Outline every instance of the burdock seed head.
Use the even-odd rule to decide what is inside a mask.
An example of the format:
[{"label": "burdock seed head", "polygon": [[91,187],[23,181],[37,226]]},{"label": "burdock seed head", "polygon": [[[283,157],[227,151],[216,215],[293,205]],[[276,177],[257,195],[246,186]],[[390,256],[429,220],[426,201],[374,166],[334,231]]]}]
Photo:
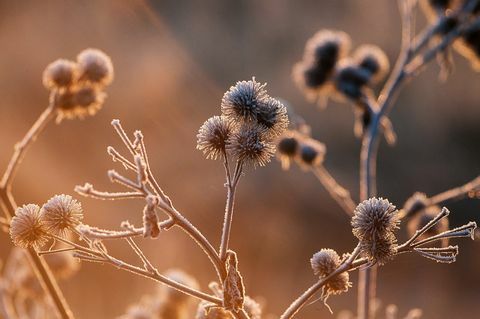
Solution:
[{"label": "burdock seed head", "polygon": [[425,193],[417,192],[416,192],[409,198],[408,198],[404,205],[403,209],[405,218],[406,217],[412,217],[423,210],[428,206],[428,198]]},{"label": "burdock seed head", "polygon": [[97,49],[88,48],[84,50],[78,54],[77,58],[77,62],[79,66],[80,79],[96,84],[103,86],[109,85],[112,82],[114,73],[113,70],[113,66],[110,57],[103,52]]},{"label": "burdock seed head", "polygon": [[47,66],[43,73],[43,82],[44,86],[48,89],[55,89],[67,87],[71,85],[76,81],[78,76],[78,72],[76,63],[68,60],[62,59],[58,59]]},{"label": "burdock seed head", "polygon": [[46,227],[41,215],[39,206],[34,204],[29,204],[21,207],[17,208],[15,215],[11,220],[10,231],[10,235],[14,244],[17,246],[24,248],[35,247],[35,248],[43,246],[48,240]]},{"label": "burdock seed head", "polygon": [[298,164],[305,168],[308,168],[320,165],[323,163],[326,152],[326,148],[324,144],[320,142],[310,138],[301,141],[297,158]]},{"label": "burdock seed head", "polygon": [[69,230],[73,230],[76,226],[80,224],[83,217],[83,211],[80,203],[74,199],[69,195],[56,195],[47,201],[41,209],[42,217],[44,224],[48,231],[55,234],[64,235]]},{"label": "burdock seed head", "polygon": [[371,78],[371,73],[367,70],[354,63],[353,61],[346,60],[342,60],[342,63],[337,66],[336,72],[334,76],[334,85],[337,92],[339,96],[345,97],[350,100],[356,101],[364,96],[364,91],[368,84]]},{"label": "burdock seed head", "polygon": [[399,222],[398,212],[395,207],[388,200],[381,198],[371,198],[360,203],[355,209],[351,224],[353,228],[352,233],[359,239],[361,246],[362,254],[367,257],[373,262],[383,264],[393,256],[395,252],[396,238],[394,233],[398,228]]},{"label": "burdock seed head", "polygon": [[82,119],[88,116],[93,116],[102,108],[106,95],[99,87],[91,85],[83,85],[81,86],[77,86],[61,92],[57,95],[56,105],[60,119],[66,118],[71,119],[78,118]]},{"label": "burdock seed head", "polygon": [[200,128],[197,137],[197,149],[203,152],[207,159],[211,159],[215,160],[221,158],[225,155],[227,142],[232,134],[232,123],[223,116],[214,116],[205,121],[204,123]]},{"label": "burdock seed head", "polygon": [[221,105],[222,114],[230,121],[235,122],[256,120],[260,109],[262,108],[268,97],[267,93],[265,89],[266,84],[261,84],[254,79],[247,81],[238,81],[235,86],[233,86],[224,94]]},{"label": "burdock seed head", "polygon": [[274,98],[268,97],[262,104],[258,111],[257,118],[257,123],[265,129],[267,133],[270,137],[278,137],[285,131],[288,126],[289,122],[286,107],[278,100]]},{"label": "burdock seed head", "polygon": [[337,62],[347,54],[350,48],[350,39],[348,35],[342,31],[322,30],[315,34],[312,38],[308,40],[305,48],[303,60],[296,64],[293,69],[293,77],[294,81],[300,89],[304,91],[308,98],[312,100],[317,99],[324,91],[324,89],[329,81]]},{"label": "burdock seed head", "polygon": [[271,159],[275,152],[275,145],[267,137],[266,131],[257,125],[248,123],[241,126],[231,137],[227,146],[228,150],[241,162],[247,165],[255,166],[265,166]]},{"label": "burdock seed head", "polygon": [[354,55],[354,60],[359,67],[367,71],[371,74],[371,83],[376,83],[382,80],[388,72],[390,67],[388,59],[386,55],[383,50],[378,47],[374,45],[363,45],[356,49]]},{"label": "burdock seed head", "polygon": [[[314,274],[321,279],[326,277],[335,271],[339,267],[341,263],[341,259],[337,252],[331,249],[322,249],[313,255],[310,261]],[[348,289],[351,285],[349,281],[349,276],[348,272],[344,272],[329,280],[324,287],[324,293],[326,297],[348,291]]]}]

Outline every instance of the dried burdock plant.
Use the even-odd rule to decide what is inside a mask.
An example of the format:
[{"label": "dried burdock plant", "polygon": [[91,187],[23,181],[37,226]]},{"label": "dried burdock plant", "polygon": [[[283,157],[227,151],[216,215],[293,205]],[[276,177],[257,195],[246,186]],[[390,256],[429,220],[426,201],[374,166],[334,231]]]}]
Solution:
[{"label": "dried burdock plant", "polygon": [[[105,229],[84,223],[90,213],[83,211],[81,203],[70,195],[55,195],[44,203],[30,203],[17,208],[12,192],[12,181],[28,148],[51,120],[82,118],[99,112],[106,98],[105,89],[113,80],[113,67],[110,58],[98,49],[88,49],[81,52],[75,62],[61,59],[49,64],[43,74],[43,83],[50,93],[49,105],[18,145],[0,182],[0,199],[5,216],[0,219],[0,227],[9,233],[16,247],[3,270],[0,280],[2,316],[6,318],[51,318],[53,312],[63,319],[74,317],[54,278],[66,278],[78,269],[77,260],[109,265],[165,285],[156,295],[144,297],[120,318],[136,318],[261,319],[263,307],[249,295],[241,271],[241,259],[230,244],[236,190],[242,176],[268,164],[276,151],[284,169],[296,162],[303,170],[313,173],[351,219],[352,233],[358,244],[348,253],[339,254],[333,249],[320,249],[310,260],[316,281],[286,308],[280,319],[292,319],[318,292],[325,305],[330,296],[349,292],[351,285],[349,271],[360,270],[357,316],[344,313],[344,318],[372,319],[379,308],[375,298],[375,271],[403,253],[414,253],[440,263],[453,263],[460,249],[450,244],[451,238],[474,237],[475,221],[452,229],[448,220],[449,210],[443,205],[453,200],[479,197],[480,179],[431,197],[417,192],[398,210],[389,200],[378,197],[376,186],[376,164],[380,135],[392,146],[397,139],[389,116],[399,89],[435,58],[441,63],[443,79],[447,76],[452,63],[450,52],[452,47],[471,60],[473,68],[478,68],[479,53],[480,3],[476,0],[452,1],[421,1],[430,24],[416,37],[413,22],[417,0],[398,0],[403,22],[401,52],[391,72],[389,62],[383,50],[373,44],[361,45],[351,51],[351,38],[343,31],[321,30],[307,42],[303,58],[293,68],[293,80],[309,99],[324,106],[330,98],[352,105],[356,121],[354,131],[361,140],[359,200],[355,200],[345,188],[339,185],[325,166],[326,146],[311,136],[309,127],[299,116],[291,112],[290,129],[287,108],[281,100],[269,96],[265,85],[253,79],[238,82],[227,90],[219,104],[219,114],[204,122],[197,133],[197,148],[208,159],[221,161],[225,170],[226,204],[218,249],[176,208],[152,172],[144,136],[140,130],[129,134],[117,119],[110,122],[125,148],[123,152],[110,145],[106,152],[126,170],[122,173],[112,169],[108,173],[109,180],[124,187],[122,192],[99,191],[89,183],[74,188],[79,195],[104,200],[140,200],[144,208],[137,214],[142,216],[142,225],[118,220],[119,229]],[[163,232],[180,229],[190,237],[209,259],[216,275],[205,292],[193,278],[179,271],[160,272],[139,245],[137,239],[158,240]],[[108,241],[122,241],[138,258],[137,263],[128,262],[121,256],[113,256],[108,249]],[[397,238],[400,222],[406,223],[410,238],[402,244]],[[397,318],[397,306],[388,306],[384,317],[390,319]],[[421,312],[413,309],[405,318],[420,318]],[[199,302],[197,310],[189,310],[192,298]],[[384,88],[376,92],[387,76]]]}]

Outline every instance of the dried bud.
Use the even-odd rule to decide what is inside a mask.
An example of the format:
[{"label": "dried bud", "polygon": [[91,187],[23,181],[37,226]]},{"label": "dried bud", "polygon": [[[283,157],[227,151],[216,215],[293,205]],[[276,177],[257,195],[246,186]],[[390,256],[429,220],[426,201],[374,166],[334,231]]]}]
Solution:
[{"label": "dried bud", "polygon": [[347,60],[344,60],[338,67],[334,76],[334,82],[335,88],[340,97],[345,97],[351,100],[356,101],[363,97],[365,92],[364,91],[368,84],[371,78],[371,72]]},{"label": "dried bud", "polygon": [[245,290],[243,282],[243,278],[238,270],[238,264],[237,257],[235,252],[229,250],[227,253],[227,258],[226,263],[227,267],[227,274],[225,279],[223,283],[223,305],[227,310],[231,310],[236,312],[243,308],[245,295]]},{"label": "dried bud", "polygon": [[10,231],[10,235],[14,244],[17,246],[24,248],[35,247],[35,248],[43,246],[48,241],[47,232],[44,222],[40,213],[40,206],[33,204],[30,204],[17,208],[15,215],[11,220]]},{"label": "dried bud", "polygon": [[231,122],[227,120],[224,116],[214,116],[210,118],[201,126],[197,135],[197,149],[203,152],[207,159],[211,159],[215,160],[221,158],[225,155],[227,142],[230,137],[232,133],[232,126]]},{"label": "dried bud", "polygon": [[228,150],[244,164],[255,166],[264,166],[268,163],[275,152],[275,145],[266,138],[265,130],[254,124],[245,124],[240,127],[238,131],[233,134],[227,146]]},{"label": "dried bud", "polygon": [[[310,261],[313,271],[315,275],[321,278],[325,278],[333,272],[339,267],[341,263],[341,259],[338,254],[334,250],[330,249],[321,249],[320,251],[314,254]],[[351,285],[349,281],[349,276],[348,272],[343,272],[331,279],[325,284],[324,289],[324,298],[330,295],[334,295],[346,292]]]},{"label": "dried bud", "polygon": [[300,135],[293,131],[287,131],[277,142],[277,156],[281,163],[282,169],[287,170],[290,166],[291,161],[297,156],[300,148]]},{"label": "dried bud", "polygon": [[315,166],[321,165],[323,163],[326,152],[326,148],[324,144],[320,142],[310,138],[305,140],[301,141],[300,146],[299,153],[297,158],[298,164],[305,168],[309,168]]},{"label": "dried bud", "polygon": [[72,85],[76,80],[78,76],[77,67],[76,63],[68,60],[62,59],[58,59],[47,66],[43,73],[43,82],[44,86],[48,89],[55,89],[67,87]]},{"label": "dried bud", "polygon": [[62,91],[57,95],[55,103],[59,114],[59,120],[64,118],[71,119],[78,118],[82,119],[86,117],[95,115],[102,107],[105,100],[106,94],[97,87],[86,85],[85,86],[75,87],[71,89]]},{"label": "dried bud", "polygon": [[376,262],[382,265],[394,255],[396,247],[396,238],[394,233],[398,228],[399,220],[396,208],[388,200],[380,198],[371,198],[360,203],[355,209],[351,224],[353,228],[352,233],[359,239],[361,246],[362,254],[369,258],[372,262]]},{"label": "dried bud", "polygon": [[145,238],[149,237],[153,238],[157,238],[160,233],[160,229],[158,225],[158,217],[155,210],[156,204],[156,200],[154,196],[147,196],[147,203],[143,211],[143,235]]},{"label": "dried bud", "polygon": [[221,105],[222,114],[229,120],[233,122],[244,121],[256,121],[258,113],[263,106],[268,97],[267,93],[265,89],[266,84],[260,84],[253,79],[249,81],[243,81],[237,82],[235,86],[233,86],[224,94]]},{"label": "dried bud", "polygon": [[76,201],[69,195],[56,195],[50,199],[43,206],[41,210],[43,222],[47,230],[52,233],[63,235],[69,230],[73,230],[80,223],[83,218],[83,211],[80,202]]},{"label": "dried bud", "polygon": [[108,85],[112,82],[113,78],[113,66],[110,57],[103,52],[97,49],[86,49],[79,53],[77,57],[77,62],[79,66],[80,79],[85,80],[98,85],[104,86]]},{"label": "dried bud", "polygon": [[338,60],[346,56],[350,48],[350,39],[348,35],[342,31],[322,30],[315,34],[312,38],[308,40],[305,48],[303,60],[295,65],[293,71],[294,80],[298,87],[304,91],[310,99],[316,99],[323,93],[325,85],[329,80]]},{"label": "dried bud", "polygon": [[369,72],[371,76],[370,83],[376,83],[382,80],[388,72],[390,67],[388,59],[386,55],[383,50],[376,46],[372,45],[362,45],[355,51],[354,56],[354,60],[359,67]]}]

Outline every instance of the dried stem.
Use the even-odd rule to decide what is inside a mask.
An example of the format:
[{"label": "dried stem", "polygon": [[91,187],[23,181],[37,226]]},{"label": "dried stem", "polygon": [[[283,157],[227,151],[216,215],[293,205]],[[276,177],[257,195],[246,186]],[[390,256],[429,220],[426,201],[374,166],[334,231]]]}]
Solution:
[{"label": "dried stem", "polygon": [[321,279],[316,283],[309,288],[298,298],[293,302],[281,316],[280,319],[288,319],[293,318],[320,289],[331,279],[344,272],[356,268],[362,264],[368,263],[367,259],[362,259],[362,263],[354,263],[354,261],[360,253],[360,245],[359,243],[348,259],[329,275]]},{"label": "dried stem", "polygon": [[226,255],[228,248],[231,229],[233,217],[233,213],[235,194],[238,183],[242,170],[242,162],[237,161],[234,172],[232,180],[229,170],[228,158],[225,153],[224,158],[224,163],[226,172],[226,176],[227,196],[225,212],[224,221],[222,232],[221,242],[219,252],[219,257],[222,262],[226,262]]},{"label": "dried stem", "polygon": [[[21,141],[15,145],[15,150],[0,183],[0,199],[7,223],[14,215],[16,208],[16,204],[11,190],[11,186],[16,173],[28,149],[33,143],[46,126],[55,116],[55,92],[52,92],[49,105],[29,130]],[[35,275],[43,289],[51,298],[58,312],[62,319],[68,319],[74,317],[57,283],[46,262],[39,256],[34,248],[27,249],[29,261],[33,269]]]},{"label": "dried stem", "polygon": [[326,189],[331,196],[342,208],[348,216],[353,216],[353,213],[356,207],[355,203],[352,199],[348,190],[347,190],[337,183],[335,179],[331,175],[325,167],[321,166],[311,168],[313,173]]}]

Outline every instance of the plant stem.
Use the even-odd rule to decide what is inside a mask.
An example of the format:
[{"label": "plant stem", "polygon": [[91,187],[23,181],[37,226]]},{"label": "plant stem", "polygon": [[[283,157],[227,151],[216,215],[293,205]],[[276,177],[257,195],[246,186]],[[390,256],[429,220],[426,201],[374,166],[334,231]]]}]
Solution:
[{"label": "plant stem", "polygon": [[[242,163],[237,161],[233,177],[233,180],[227,172],[227,196],[225,212],[224,221],[222,232],[221,242],[219,252],[219,257],[222,262],[226,262],[226,255],[228,248],[231,229],[233,217],[233,213],[235,194],[237,185],[241,174],[242,168]],[[227,157],[225,157],[225,163],[226,171],[229,172],[228,163]]]},{"label": "plant stem", "polygon": [[[54,104],[55,94],[53,91],[50,97],[50,104],[41,115],[18,144],[16,144],[14,153],[11,158],[7,168],[0,182],[0,200],[7,222],[15,215],[16,205],[11,190],[11,185],[14,177],[28,149],[47,125],[49,121],[53,119],[55,115],[55,109]],[[34,273],[40,284],[51,298],[58,312],[62,319],[69,319],[74,318],[72,313],[57,283],[46,262],[39,256],[34,248],[27,249],[29,262],[32,266]]]},{"label": "plant stem", "polygon": [[339,185],[336,181],[327,170],[322,166],[312,168],[312,171],[317,178],[322,184],[332,197],[339,205],[345,212],[348,216],[352,216],[356,206],[355,202],[352,199],[348,190]]},{"label": "plant stem", "polygon": [[360,245],[359,243],[348,259],[329,275],[322,279],[317,282],[309,288],[298,298],[293,302],[281,316],[280,319],[290,319],[294,317],[298,312],[329,280],[342,273],[358,267],[359,266],[367,263],[368,261],[365,259],[360,259],[359,262],[354,262],[356,258],[360,252]]}]

